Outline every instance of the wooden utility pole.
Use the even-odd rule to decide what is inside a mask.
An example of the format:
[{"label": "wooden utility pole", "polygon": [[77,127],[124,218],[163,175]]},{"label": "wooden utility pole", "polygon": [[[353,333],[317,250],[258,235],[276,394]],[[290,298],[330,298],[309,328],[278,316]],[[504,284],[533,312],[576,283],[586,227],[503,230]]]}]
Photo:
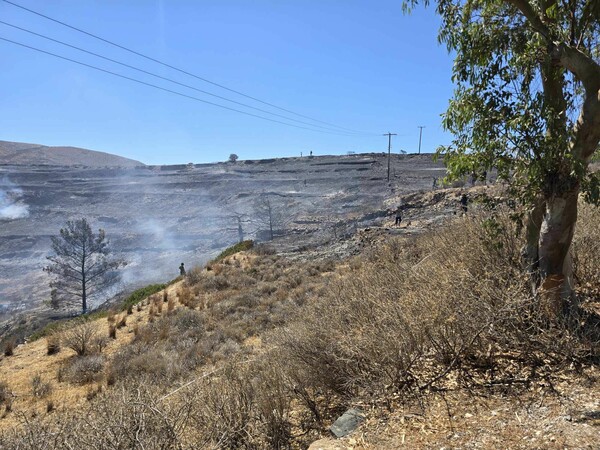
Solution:
[{"label": "wooden utility pole", "polygon": [[419,145],[418,150],[418,154],[420,154],[421,148],[422,132],[423,128],[425,128],[425,126],[418,126],[419,130],[420,128]]},{"label": "wooden utility pole", "polygon": [[387,136],[388,136],[388,155],[387,174],[387,180],[389,184],[390,178],[390,168],[391,148],[391,136],[393,136],[397,135],[396,133],[392,133],[388,132],[388,133],[382,135]]}]

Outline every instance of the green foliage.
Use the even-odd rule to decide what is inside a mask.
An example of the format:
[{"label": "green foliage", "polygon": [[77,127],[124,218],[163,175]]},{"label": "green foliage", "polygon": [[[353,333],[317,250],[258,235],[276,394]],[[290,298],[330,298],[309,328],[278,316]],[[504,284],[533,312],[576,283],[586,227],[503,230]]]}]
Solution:
[{"label": "green foliage", "polygon": [[[106,310],[97,310],[92,312],[78,316],[79,317],[53,321],[29,336],[29,341],[34,341],[50,335],[55,332],[77,325],[82,321],[92,321],[98,319],[107,317],[108,313]],[[121,311],[125,311],[130,306],[134,306],[149,296],[162,290],[177,280],[174,280],[166,284],[152,284],[136,290],[131,293],[122,303],[119,307]]]},{"label": "green foliage", "polygon": [[[542,193],[547,197],[576,188],[580,183],[585,193],[589,188],[593,199],[594,181],[582,183],[588,175],[585,155],[590,149],[573,151],[577,135],[574,126],[586,96],[578,75],[552,53],[565,48],[578,52],[595,66],[600,22],[594,19],[596,12],[589,1],[575,0],[566,4],[550,0],[545,10],[539,11],[535,1],[517,2],[525,8],[531,7],[531,13],[526,16],[509,0],[436,0],[437,10],[442,20],[438,40],[456,55],[452,77],[456,88],[443,119],[443,127],[455,136],[451,145],[438,148],[437,155],[443,158],[448,169],[448,181],[495,168],[500,179],[510,182],[513,194],[524,202],[529,202]],[[404,0],[404,10],[409,11],[419,4],[429,5],[429,0]]]},{"label": "green foliage", "polygon": [[223,251],[215,258],[210,262],[214,263],[222,260],[227,257],[240,252],[249,250],[253,248],[254,244],[254,240],[245,240],[227,248]]},{"label": "green foliage", "polygon": [[123,302],[120,307],[121,311],[125,311],[130,307],[132,307],[149,296],[154,294],[166,288],[168,284],[152,284],[136,290],[129,295]]}]

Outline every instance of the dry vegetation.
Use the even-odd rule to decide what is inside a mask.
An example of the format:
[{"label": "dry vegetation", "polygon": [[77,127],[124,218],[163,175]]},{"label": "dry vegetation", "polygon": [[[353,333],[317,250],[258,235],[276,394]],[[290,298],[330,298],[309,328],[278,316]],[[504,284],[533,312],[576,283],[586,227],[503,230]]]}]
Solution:
[{"label": "dry vegetation", "polygon": [[[367,448],[428,447],[454,444],[469,447],[485,432],[460,433],[482,425],[452,415],[467,403],[480,411],[496,408],[507,424],[515,427],[503,443],[486,441],[492,446],[529,448],[538,444],[522,444],[520,431],[503,409],[513,398],[560,398],[560,383],[586,382],[590,393],[599,391],[593,375],[599,356],[600,331],[592,311],[599,303],[600,234],[598,209],[583,206],[574,247],[578,283],[577,302],[584,307],[560,324],[544,324],[520,267],[520,241],[506,211],[500,209],[461,218],[441,229],[410,240],[392,240],[358,257],[335,265],[332,261],[291,262],[264,249],[235,254],[201,269],[192,269],[186,279],[126,310],[95,322],[82,323],[48,339],[47,346],[40,343],[31,364],[37,372],[19,371],[19,364],[11,364],[27,346],[18,347],[1,362],[0,401],[4,406],[2,449],[65,448],[123,449],[262,448],[303,448],[313,441],[347,406],[358,405],[369,411],[373,429],[391,431],[395,437],[363,436],[355,446]],[[587,446],[585,432],[576,445],[565,436],[550,442],[558,446]],[[439,419],[431,433],[424,433],[427,414]],[[412,405],[419,405],[418,421],[405,419]]]}]

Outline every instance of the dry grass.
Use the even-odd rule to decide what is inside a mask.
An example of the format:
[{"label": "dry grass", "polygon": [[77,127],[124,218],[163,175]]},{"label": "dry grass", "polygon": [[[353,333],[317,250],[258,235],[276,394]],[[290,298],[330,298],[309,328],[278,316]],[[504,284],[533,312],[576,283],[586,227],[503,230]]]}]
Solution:
[{"label": "dry grass", "polygon": [[[2,448],[69,448],[85,441],[89,448],[279,448],[304,447],[348,405],[386,407],[391,413],[371,413],[372,427],[384,420],[406,420],[399,412],[408,405],[420,406],[418,426],[433,428],[428,436],[415,438],[413,425],[391,426],[390,431],[404,434],[366,438],[350,445],[359,448],[427,447],[449,445],[470,446],[479,439],[494,447],[502,444],[467,431],[477,426],[465,415],[476,402],[466,398],[490,397],[489,408],[508,408],[500,416],[513,428],[511,404],[526,392],[536,401],[551,395],[561,376],[576,380],[597,357],[598,342],[571,321],[549,327],[541,319],[520,268],[520,240],[506,214],[498,210],[493,215],[464,217],[444,228],[409,241],[392,240],[340,266],[329,261],[296,263],[271,254],[240,254],[212,264],[209,271],[190,270],[186,281],[171,287],[167,295],[155,295],[131,314],[114,341],[93,361],[64,352],[48,357],[40,343],[29,344],[27,358],[44,379],[53,383],[53,391],[45,403],[31,396],[14,404],[19,411],[36,411],[38,419],[17,422],[17,414],[10,412],[0,425],[19,423],[20,428],[0,436]],[[600,254],[593,247],[600,239],[597,210],[582,208],[574,246],[577,274],[584,302],[592,302],[597,294]],[[13,356],[0,362],[3,372],[15,374],[6,389],[24,398],[22,377],[26,375],[30,392],[32,373],[19,369],[20,347]],[[53,382],[58,367],[62,365],[65,381]],[[452,441],[449,433],[465,433],[463,438]],[[52,400],[52,416],[42,411]],[[96,330],[106,330],[106,322],[99,321]],[[597,389],[596,381],[590,378],[590,390]],[[565,436],[561,445],[573,445]],[[68,414],[77,405],[78,415]],[[65,400],[76,394],[78,401]]]}]

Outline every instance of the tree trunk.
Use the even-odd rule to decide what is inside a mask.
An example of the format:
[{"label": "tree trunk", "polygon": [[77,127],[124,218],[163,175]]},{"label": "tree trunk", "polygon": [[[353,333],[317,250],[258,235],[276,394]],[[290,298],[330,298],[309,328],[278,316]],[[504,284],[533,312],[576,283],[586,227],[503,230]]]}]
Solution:
[{"label": "tree trunk", "polygon": [[532,294],[536,294],[540,282],[539,275],[539,252],[540,234],[546,208],[546,203],[541,195],[534,203],[531,209],[527,212],[525,225],[526,237],[526,244],[522,251],[522,255],[526,269],[530,277]]},{"label": "tree trunk", "polygon": [[540,305],[543,312],[549,320],[557,320],[563,315],[566,305],[566,300],[571,296],[573,285],[573,279],[570,250],[577,216],[577,205],[579,189],[575,188],[565,193],[546,200],[546,207],[540,232],[539,241],[539,272],[541,283],[538,293],[540,298]]}]

